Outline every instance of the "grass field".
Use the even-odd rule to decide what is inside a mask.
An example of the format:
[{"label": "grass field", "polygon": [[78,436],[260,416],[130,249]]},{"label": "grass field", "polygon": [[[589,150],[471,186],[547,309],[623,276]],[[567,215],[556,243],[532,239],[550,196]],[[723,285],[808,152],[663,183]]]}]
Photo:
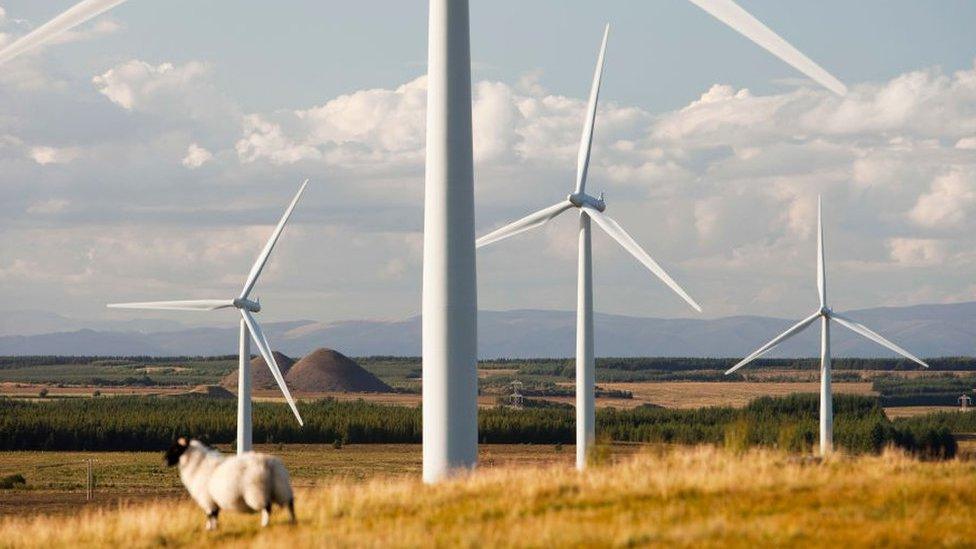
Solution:
[{"label": "grass field", "polygon": [[186,497],[110,508],[91,508],[75,515],[0,518],[0,544],[13,547],[166,546],[213,544],[239,546],[419,547],[424,546],[749,546],[938,546],[971,544],[972,524],[976,517],[976,492],[966,489],[976,472],[976,464],[964,461],[922,463],[891,452],[880,457],[836,458],[819,464],[771,451],[754,451],[740,455],[708,447],[660,449],[606,462],[580,475],[567,464],[486,466],[470,477],[428,487],[415,478],[379,476],[367,481],[335,478],[297,490],[298,525],[288,525],[280,513],[266,530],[259,529],[257,516],[223,515],[218,533],[203,533],[203,515]]},{"label": "grass field", "polygon": [[[26,486],[0,491],[0,515],[47,513],[73,513],[85,507],[116,507],[121,502],[133,502],[159,498],[176,498],[184,495],[176,470],[162,466],[162,452],[12,452],[0,452],[0,477],[13,474],[23,475],[27,482]],[[291,472],[295,486],[308,488],[336,481],[364,481],[379,477],[388,478],[420,475],[421,468],[421,446],[412,444],[380,444],[346,445],[338,449],[330,445],[287,444],[283,445],[257,445],[256,450],[270,452],[282,457]],[[548,464],[571,464],[574,459],[574,446],[561,448],[549,445],[479,445],[479,462],[483,468]],[[85,502],[87,459],[92,459],[96,482],[96,496],[93,502]],[[608,448],[612,456],[628,455],[642,446],[619,444]]]}]

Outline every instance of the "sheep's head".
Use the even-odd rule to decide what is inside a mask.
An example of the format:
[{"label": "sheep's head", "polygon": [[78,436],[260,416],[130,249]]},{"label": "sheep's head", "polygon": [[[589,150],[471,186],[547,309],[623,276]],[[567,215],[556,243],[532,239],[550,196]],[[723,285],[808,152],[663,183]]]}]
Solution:
[{"label": "sheep's head", "polygon": [[167,451],[164,456],[164,461],[167,466],[175,466],[179,461],[181,455],[186,451],[189,446],[189,441],[184,437],[180,437]]}]

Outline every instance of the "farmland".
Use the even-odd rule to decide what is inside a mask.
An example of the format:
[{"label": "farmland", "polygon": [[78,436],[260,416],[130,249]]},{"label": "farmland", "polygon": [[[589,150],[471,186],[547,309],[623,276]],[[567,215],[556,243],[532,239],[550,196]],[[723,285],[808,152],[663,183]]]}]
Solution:
[{"label": "farmland", "polygon": [[[741,406],[762,395],[780,396],[798,392],[817,392],[818,384],[817,360],[760,360],[755,368],[727,377],[722,374],[735,361],[724,359],[604,359],[597,359],[597,404],[603,407],[631,408],[647,404],[675,408],[696,408],[706,406]],[[0,357],[0,395],[36,399],[42,392],[49,397],[89,397],[93,395],[176,395],[202,384],[217,384],[237,367],[236,357],[184,357],[162,358],[134,357]],[[887,407],[952,406],[961,393],[976,387],[976,361],[965,359],[933,359],[933,370],[924,372],[904,361],[879,359],[838,359],[834,364],[834,391],[840,394],[877,395]],[[525,396],[568,404],[574,401],[574,361],[566,359],[481,361],[479,365],[479,405],[488,407],[505,401],[514,380],[521,382]],[[367,394],[294,391],[298,397],[308,400],[327,398],[346,400],[363,398],[384,404],[417,405],[420,401],[420,360],[413,357],[364,357],[356,359],[364,368],[394,388],[396,392]],[[280,400],[278,390],[256,390],[257,400]]]}]

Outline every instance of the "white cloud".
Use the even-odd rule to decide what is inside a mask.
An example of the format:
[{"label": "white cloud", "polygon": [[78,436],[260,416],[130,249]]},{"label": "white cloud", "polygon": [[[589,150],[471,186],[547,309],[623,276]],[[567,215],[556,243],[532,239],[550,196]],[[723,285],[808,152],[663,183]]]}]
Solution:
[{"label": "white cloud", "polygon": [[899,238],[891,238],[886,242],[891,259],[900,264],[908,266],[936,266],[941,265],[945,262],[949,255],[947,244],[943,241],[931,239]]},{"label": "white cloud", "polygon": [[909,214],[910,218],[920,226],[930,228],[958,228],[971,216],[976,205],[976,171],[971,169],[967,170],[955,169],[943,175],[938,176],[932,183],[928,192],[920,196]]},{"label": "white cloud", "polygon": [[280,125],[269,121],[258,115],[249,115],[244,118],[243,129],[245,136],[236,143],[235,148],[242,163],[249,163],[261,160],[267,160],[275,164],[289,164],[304,160],[320,159],[322,155],[314,145],[298,143],[285,135]]},{"label": "white cloud", "polygon": [[[425,140],[426,78],[420,77],[394,89],[371,89],[343,95],[313,108],[273,113],[254,113],[243,117],[243,135],[234,146],[241,161],[247,163],[265,160],[278,165],[314,161],[353,170],[401,170],[407,167],[422,168]],[[483,170],[491,170],[517,163],[564,167],[575,158],[585,100],[549,95],[539,86],[513,86],[500,82],[481,81],[473,86],[473,135],[474,157]],[[620,157],[640,158],[631,165],[613,166],[615,179],[624,180],[634,177],[684,176],[681,168],[672,163],[649,160],[642,150],[627,150],[627,137],[638,136],[642,125],[652,118],[645,111],[631,107],[618,107],[610,103],[601,107],[598,140],[606,141],[612,135]],[[595,156],[593,164],[607,162]]]},{"label": "white cloud", "polygon": [[244,118],[243,129],[244,136],[235,144],[238,155],[243,162],[266,160],[276,164],[285,164],[308,160],[322,160],[327,163],[353,168],[388,163],[399,165],[420,163],[423,157],[426,92],[426,80],[423,76],[393,90],[376,89],[360,91],[333,99],[320,106],[273,115],[250,114]]},{"label": "white cloud", "polygon": [[[387,315],[391,301],[405,314],[416,311],[421,241],[426,80],[422,77],[391,87],[362,90],[288,109],[257,108],[245,115],[237,101],[222,94],[207,63],[150,63],[134,59],[114,66],[94,79],[94,89],[110,101],[99,100],[97,118],[124,121],[84,143],[78,127],[45,141],[33,136],[27,143],[59,143],[38,157],[18,138],[0,139],[0,159],[6,160],[0,182],[11,189],[1,232],[5,242],[47,241],[43,252],[17,247],[12,255],[51,273],[51,287],[90,275],[150,299],[145,287],[178,290],[190,279],[230,283],[248,264],[268,233],[265,227],[237,251],[230,235],[253,220],[275,219],[297,181],[310,174],[316,179],[274,261],[298,260],[303,268],[279,271],[296,284],[352,317]],[[855,85],[847,99],[807,88],[764,96],[723,84],[711,85],[684,107],[660,114],[605,98],[598,114],[588,190],[607,191],[610,213],[707,307],[708,314],[787,314],[810,301],[817,195],[823,194],[831,267],[842,281],[845,271],[872,272],[871,282],[846,282],[834,293],[849,307],[915,297],[913,277],[932,279],[931,300],[969,292],[957,281],[976,273],[973,214],[976,210],[976,157],[971,154],[976,132],[976,68],[946,75],[935,69],[912,72],[884,82]],[[551,94],[530,74],[518,82],[481,81],[473,84],[478,233],[563,198],[571,190],[585,98]],[[568,214],[547,227],[478,256],[486,307],[572,307],[576,250],[574,218]],[[634,314],[682,315],[687,311],[603,236],[596,236],[601,310]],[[63,161],[72,149],[85,158],[70,169],[41,169],[35,162]],[[11,123],[0,118],[0,136],[30,125],[30,112]],[[194,237],[203,232],[221,235],[203,240],[211,255],[198,251]],[[52,226],[26,236],[17,231],[40,220]],[[63,256],[54,250],[70,247],[93,253]],[[652,293],[650,301],[634,300],[635,288]],[[87,234],[73,238],[62,230],[69,224]],[[188,265],[173,266],[155,258],[168,255]],[[945,277],[944,266],[951,263],[958,276]],[[207,165],[206,175],[186,170]],[[43,192],[23,182],[38,180]],[[48,211],[59,215],[25,219]],[[289,256],[289,245],[304,251]],[[540,284],[525,292],[527,280]]]},{"label": "white cloud", "polygon": [[29,152],[30,157],[38,164],[42,165],[55,164],[63,164],[71,162],[79,158],[82,153],[80,148],[76,147],[65,147],[61,148],[46,146],[37,146],[31,148]]},{"label": "white cloud", "polygon": [[181,162],[183,166],[191,169],[195,169],[200,167],[211,160],[214,156],[211,152],[195,143],[191,143],[188,148],[186,154]]},{"label": "white cloud", "polygon": [[93,82],[101,93],[114,103],[127,110],[149,110],[157,102],[168,97],[181,97],[190,87],[208,74],[209,70],[206,64],[194,61],[178,66],[168,63],[154,65],[138,60],[132,60],[115,67],[102,74],[93,78]]}]

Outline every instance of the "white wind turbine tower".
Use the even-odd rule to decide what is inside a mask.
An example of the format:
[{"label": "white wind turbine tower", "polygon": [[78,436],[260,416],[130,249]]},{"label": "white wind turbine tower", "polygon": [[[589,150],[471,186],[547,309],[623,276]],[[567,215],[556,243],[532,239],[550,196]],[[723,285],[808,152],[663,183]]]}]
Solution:
[{"label": "white wind turbine tower", "polygon": [[303,426],[303,421],[278,366],[266,337],[253,315],[261,310],[260,302],[248,299],[280,235],[308,184],[308,180],[305,180],[281,218],[268,241],[251,268],[240,294],[233,299],[212,299],[108,304],[108,308],[162,310],[207,311],[231,308],[236,308],[240,315],[237,437],[237,453],[249,452],[252,447],[252,395],[249,339],[253,338],[254,342],[286,399],[299,424]]},{"label": "white wind turbine tower", "polygon": [[822,202],[818,196],[817,249],[817,285],[820,305],[819,309],[758,349],[724,373],[731,374],[756,359],[762,356],[783,342],[798,334],[819,319],[821,323],[821,372],[819,449],[821,455],[828,455],[833,450],[833,418],[831,377],[830,322],[832,320],[862,336],[891,350],[927,368],[926,363],[860,323],[836,313],[828,306],[822,219]]},{"label": "white wind turbine tower", "polygon": [[476,244],[479,248],[543,225],[571,208],[579,209],[578,256],[578,285],[576,363],[576,464],[578,469],[585,468],[587,455],[595,439],[595,374],[593,332],[593,299],[592,276],[591,219],[648,269],[700,313],[701,308],[636,242],[616,221],[604,214],[606,205],[602,195],[599,199],[585,192],[598,100],[605,60],[606,47],[610,28],[609,23],[605,29],[592,83],[578,154],[575,190],[565,199],[556,204],[529,215],[480,238]]},{"label": "white wind turbine tower", "polygon": [[[452,471],[474,467],[477,457],[477,401],[476,346],[477,304],[475,258],[470,44],[468,0],[429,0],[427,120],[424,229],[423,322],[423,443],[424,481],[433,482],[447,477]],[[846,86],[731,0],[688,0],[820,84],[840,95],[846,93]],[[126,0],[83,0],[45,24],[0,50],[0,64],[54,39],[59,35],[124,2]]]}]

